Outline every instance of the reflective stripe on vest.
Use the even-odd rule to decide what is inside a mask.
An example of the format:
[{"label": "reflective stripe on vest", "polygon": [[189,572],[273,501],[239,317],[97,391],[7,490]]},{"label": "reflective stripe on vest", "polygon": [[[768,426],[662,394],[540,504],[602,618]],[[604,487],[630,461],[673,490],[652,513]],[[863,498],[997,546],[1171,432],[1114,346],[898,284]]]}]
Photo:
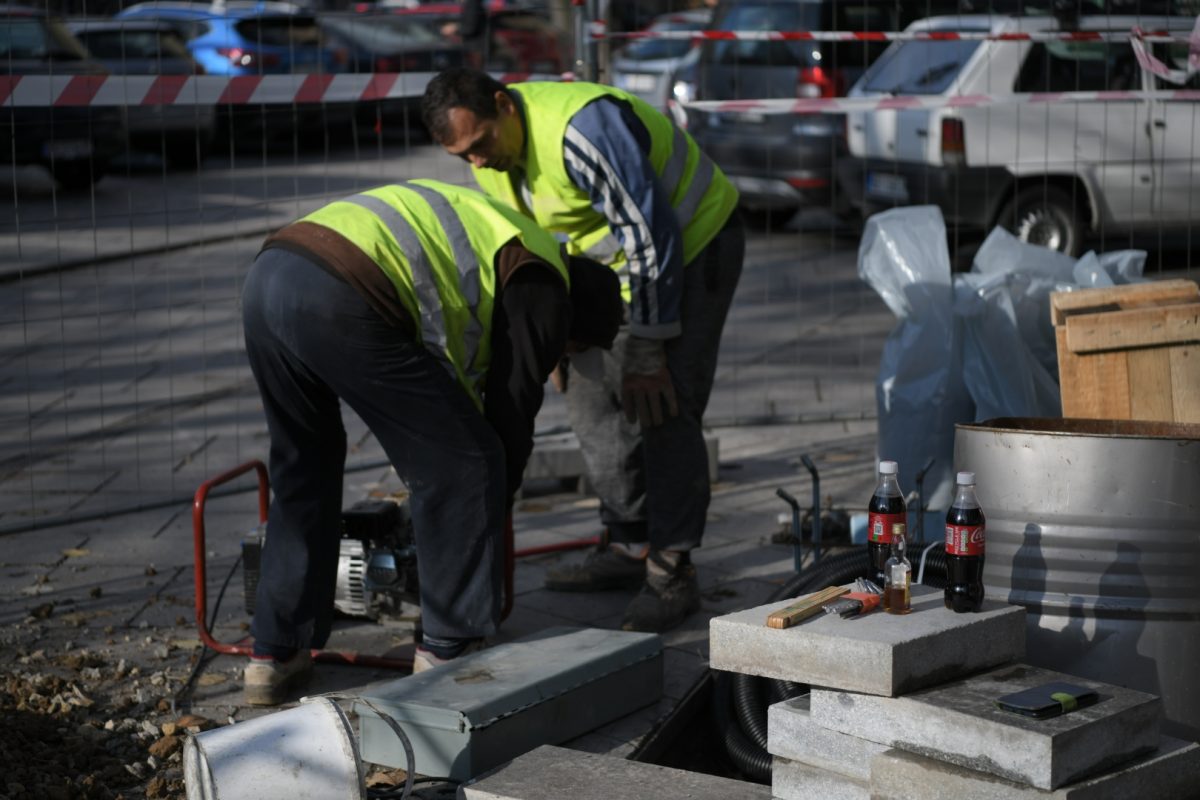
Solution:
[{"label": "reflective stripe on vest", "polygon": [[[395,209],[379,198],[370,195],[360,194],[345,198],[344,202],[351,203],[364,208],[379,217],[399,244],[409,262],[414,292],[420,315],[419,326],[422,340],[429,352],[442,363],[454,381],[458,380],[456,369],[447,352],[448,339],[441,300],[433,273],[433,269],[411,223]],[[478,342],[477,337],[467,350],[466,359],[468,364],[474,364]]]},{"label": "reflective stripe on vest", "polygon": [[431,206],[449,240],[458,271],[460,291],[470,310],[470,321],[463,335],[466,360],[463,368],[470,385],[475,386],[483,376],[476,367],[480,340],[483,334],[483,325],[479,319],[478,312],[481,291],[478,259],[471,245],[469,237],[461,219],[445,196],[430,188],[413,183],[406,183],[406,187],[415,192]]}]

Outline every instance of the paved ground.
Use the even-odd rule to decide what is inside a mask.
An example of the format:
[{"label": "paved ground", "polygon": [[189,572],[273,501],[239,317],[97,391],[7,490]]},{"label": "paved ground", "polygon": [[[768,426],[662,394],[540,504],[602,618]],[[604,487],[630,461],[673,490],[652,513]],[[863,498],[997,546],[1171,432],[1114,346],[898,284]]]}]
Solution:
[{"label": "paved ground", "polygon": [[[24,764],[0,776],[0,797],[179,797],[178,755],[165,732],[187,712],[220,725],[264,713],[241,704],[239,679],[243,658],[201,656],[193,609],[193,523],[188,498],[201,481],[250,458],[266,456],[261,414],[240,351],[236,287],[258,243],[257,235],[76,270],[40,272],[39,265],[118,252],[145,238],[158,248],[189,233],[166,218],[175,201],[162,204],[162,226],[106,225],[97,238],[83,238],[88,215],[62,216],[23,206],[26,222],[17,235],[0,230],[0,242],[28,273],[0,294],[1,418],[12,422],[14,434],[0,442],[0,673],[0,710],[22,734],[0,739],[0,761]],[[873,374],[892,315],[854,275],[855,242],[818,217],[808,232],[757,229],[751,236],[748,264],[726,334],[709,420],[720,460],[705,545],[696,555],[705,605],[680,628],[665,635],[665,693],[659,703],[567,743],[592,752],[625,756],[678,701],[706,667],[708,619],[761,602],[792,573],[792,549],[772,541],[788,508],[774,493],[783,486],[808,506],[812,488],[799,456],[809,454],[819,467],[826,503],[856,510],[871,492],[875,438]],[[541,588],[545,569],[583,555],[573,552],[521,559],[515,571],[515,604],[499,642],[562,623],[617,628],[629,594],[561,595]],[[241,538],[257,523],[257,506],[247,480],[232,494],[214,497],[206,507],[208,595],[222,598],[213,631],[224,642],[247,636],[238,558]],[[515,510],[517,548],[577,539],[597,533],[596,499],[545,481],[531,485]],[[346,501],[403,491],[358,419],[345,419],[351,446],[345,493]],[[329,648],[405,657],[412,652],[410,625],[342,619]],[[357,691],[396,672],[319,663],[310,692]],[[89,760],[65,745],[47,744],[34,761],[20,745],[47,713],[56,721],[48,734],[97,748]],[[29,784],[40,776],[85,773],[109,755],[115,758],[85,789]],[[561,430],[565,420],[561,397],[550,396],[537,424],[541,432]],[[373,180],[373,174],[340,174],[333,168],[324,171],[336,195]],[[211,190],[188,180],[179,190],[209,208]],[[31,237],[35,222],[62,240],[53,253],[43,236]],[[221,220],[192,219],[197,236]],[[113,180],[111,188],[135,198],[137,192]]]}]

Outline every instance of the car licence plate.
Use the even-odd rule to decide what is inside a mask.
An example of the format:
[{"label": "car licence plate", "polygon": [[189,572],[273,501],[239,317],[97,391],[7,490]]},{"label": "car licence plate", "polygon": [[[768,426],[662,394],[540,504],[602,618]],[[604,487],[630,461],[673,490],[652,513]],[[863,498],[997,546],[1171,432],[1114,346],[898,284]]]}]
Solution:
[{"label": "car licence plate", "polygon": [[64,159],[77,159],[91,156],[93,152],[93,146],[91,141],[87,139],[62,139],[60,140],[52,140],[44,143],[42,148],[43,156],[47,158]]},{"label": "car licence plate", "polygon": [[623,76],[620,82],[624,85],[619,88],[632,92],[645,92],[652,91],[655,87],[656,80],[655,76],[651,74],[628,73]]},{"label": "car licence plate", "polygon": [[867,176],[866,185],[866,194],[872,197],[881,198],[898,202],[907,202],[909,198],[905,179],[897,175],[885,173],[870,172]]}]

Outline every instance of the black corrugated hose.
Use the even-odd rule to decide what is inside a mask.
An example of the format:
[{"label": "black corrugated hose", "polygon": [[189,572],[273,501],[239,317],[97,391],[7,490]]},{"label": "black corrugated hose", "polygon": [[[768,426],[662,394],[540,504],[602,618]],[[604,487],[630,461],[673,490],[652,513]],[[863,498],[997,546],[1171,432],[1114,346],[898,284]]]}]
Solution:
[{"label": "black corrugated hose", "polygon": [[[714,709],[727,753],[734,764],[748,779],[767,784],[771,782],[771,756],[767,751],[767,705],[802,695],[809,691],[808,685],[718,671],[714,685]],[[772,595],[768,603],[794,597],[832,585],[851,583],[860,577],[868,577],[868,560],[864,547],[826,558],[815,566],[797,574]],[[929,551],[925,564],[924,585],[940,588],[945,584],[946,565],[943,547],[939,544]],[[915,573],[919,568],[921,551],[910,554]]]}]

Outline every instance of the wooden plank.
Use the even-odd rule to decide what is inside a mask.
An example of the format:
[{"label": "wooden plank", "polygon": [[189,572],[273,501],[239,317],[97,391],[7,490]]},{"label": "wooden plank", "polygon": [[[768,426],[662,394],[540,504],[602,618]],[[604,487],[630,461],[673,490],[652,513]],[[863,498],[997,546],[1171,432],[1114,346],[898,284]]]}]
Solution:
[{"label": "wooden plank", "polygon": [[1065,322],[1068,350],[1077,354],[1140,347],[1184,344],[1200,342],[1200,303],[1183,304],[1089,314],[1068,317]]},{"label": "wooden plank", "polygon": [[1169,348],[1149,348],[1128,351],[1127,358],[1130,399],[1130,417],[1135,420],[1164,421],[1174,421],[1174,406],[1172,384],[1172,372]]},{"label": "wooden plank", "polygon": [[780,629],[785,629],[822,612],[822,605],[850,592],[849,587],[831,586],[817,592],[801,597],[797,602],[769,614],[766,620],[766,625],[771,628]]},{"label": "wooden plank", "polygon": [[1083,397],[1089,396],[1096,390],[1084,385],[1093,378],[1090,372],[1083,369],[1082,362],[1085,357],[1072,353],[1066,345],[1066,330],[1064,325],[1055,328],[1062,413],[1064,417],[1089,418],[1088,409],[1083,402]]},{"label": "wooden plank", "polygon": [[1064,417],[1099,419],[1130,419],[1129,380],[1126,351],[1117,351],[1091,354],[1081,356],[1073,355],[1074,367],[1065,374],[1060,363],[1060,393],[1062,400]]},{"label": "wooden plank", "polygon": [[1172,392],[1174,411],[1174,421],[1181,423],[1200,423],[1200,346],[1188,346],[1186,347],[1174,347],[1169,350],[1170,365],[1172,377]]},{"label": "wooden plank", "polygon": [[1084,289],[1068,292],[1052,292],[1050,298],[1053,325],[1061,325],[1067,317],[1077,314],[1095,312],[1103,310],[1117,310],[1139,308],[1149,306],[1196,302],[1200,300],[1200,287],[1193,280],[1174,279],[1147,283]]}]

